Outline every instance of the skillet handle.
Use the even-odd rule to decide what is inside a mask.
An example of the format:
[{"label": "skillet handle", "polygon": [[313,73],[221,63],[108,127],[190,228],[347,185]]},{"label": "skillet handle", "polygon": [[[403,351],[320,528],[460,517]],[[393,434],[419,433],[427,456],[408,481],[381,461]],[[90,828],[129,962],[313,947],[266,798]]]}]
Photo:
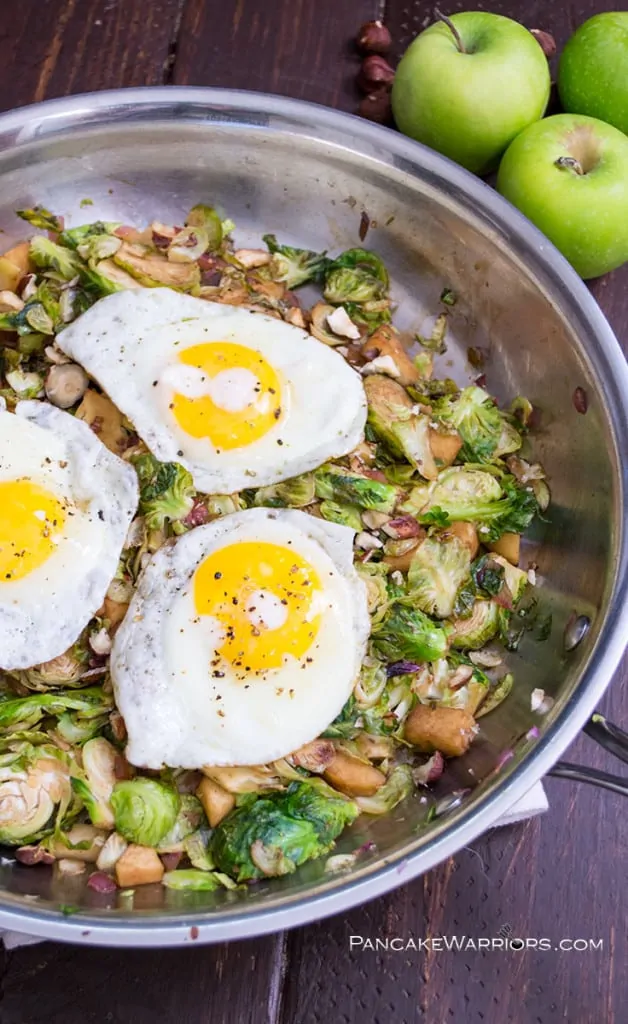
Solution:
[{"label": "skillet handle", "polygon": [[628,765],[628,733],[606,719],[602,714],[594,713],[584,728],[584,732],[606,750]]},{"label": "skillet handle", "polygon": [[[597,769],[560,761],[548,772],[550,776],[588,783],[628,797],[628,777],[622,777]],[[609,721],[601,713],[594,713],[583,731],[599,745],[624,763],[628,764],[628,733]]]}]

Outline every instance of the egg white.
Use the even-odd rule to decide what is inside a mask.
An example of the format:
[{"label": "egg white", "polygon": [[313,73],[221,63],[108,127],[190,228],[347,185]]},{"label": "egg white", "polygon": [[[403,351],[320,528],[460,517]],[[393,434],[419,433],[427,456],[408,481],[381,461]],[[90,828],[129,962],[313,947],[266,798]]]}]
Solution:
[{"label": "egg white", "polygon": [[[189,532],[158,550],[142,575],[127,615],[114,640],[110,664],[117,704],[125,720],[128,736],[127,758],[133,764],[150,768],[246,765],[267,763],[284,756],[318,736],[340,712],[350,694],[363,659],[370,629],[365,586],[353,567],[353,531],[294,510],[258,508],[232,514]],[[192,593],[194,573],[207,556],[225,546],[248,541],[286,545],[314,568],[322,584],[321,623],[316,637],[302,662],[286,656],[282,667],[246,678],[232,669],[216,680],[209,667],[216,642],[215,619],[197,614]]]},{"label": "egg white", "polygon": [[[57,336],[58,347],[86,368],[131,422],[154,456],[162,461],[178,461],[190,471],[197,489],[206,493],[230,493],[245,488],[272,484],[318,467],[328,459],[349,453],[362,439],[366,416],[366,402],[361,378],[339,354],[304,331],[277,319],[241,308],[202,300],[164,288],[129,290],[103,298]],[[260,353],[285,382],[281,418],[261,437],[242,447],[221,451],[206,438],[194,438],[183,430],[170,409],[175,392],[193,398],[207,393],[225,409],[238,408],[251,396],[251,375],[236,368],[205,384],[204,379],[180,364],[179,356],[186,348],[212,341],[234,342]]]},{"label": "egg white", "polygon": [[18,403],[15,414],[0,410],[0,482],[27,479],[68,503],[68,514],[53,553],[40,565],[17,580],[0,580],[0,668],[11,670],[24,669],[59,656],[69,648],[100,607],[115,572],[126,534],[138,504],[137,478],[134,469],[108,450],[84,422],[44,402],[25,401]]}]

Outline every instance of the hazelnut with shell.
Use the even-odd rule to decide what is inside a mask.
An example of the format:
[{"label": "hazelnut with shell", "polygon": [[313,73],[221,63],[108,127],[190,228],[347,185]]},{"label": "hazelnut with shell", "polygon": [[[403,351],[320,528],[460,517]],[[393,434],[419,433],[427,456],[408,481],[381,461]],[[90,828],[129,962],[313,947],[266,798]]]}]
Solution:
[{"label": "hazelnut with shell", "polygon": [[362,25],[356,37],[356,45],[359,51],[366,54],[378,54],[382,55],[388,53],[391,47],[392,43],[391,35],[387,27],[379,20],[370,21]]}]

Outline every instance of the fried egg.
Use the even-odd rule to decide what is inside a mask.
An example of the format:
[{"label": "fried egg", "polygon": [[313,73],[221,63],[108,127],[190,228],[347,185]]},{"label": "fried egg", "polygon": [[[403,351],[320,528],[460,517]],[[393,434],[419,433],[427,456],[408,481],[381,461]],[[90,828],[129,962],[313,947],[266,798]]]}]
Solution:
[{"label": "fried egg", "polygon": [[366,419],[366,402],[360,377],[338,353],[302,330],[280,320],[241,308],[202,300],[167,289],[127,290],[102,299],[56,337],[58,346],[86,369],[127,417],[157,460],[178,462],[190,471],[199,492],[224,493],[276,483],[320,466],[325,460],[348,453],[361,441]]},{"label": "fried egg", "polygon": [[59,656],[68,649],[101,606],[115,571],[128,529],[139,502],[135,470],[109,451],[83,422],[45,402],[25,401],[18,403],[16,413],[0,410],[0,669],[13,670],[24,669]]},{"label": "fried egg", "polygon": [[235,513],[193,530],[159,549],[143,572],[126,617],[115,638],[111,658],[111,670],[117,704],[125,720],[128,736],[127,757],[133,764],[150,768],[246,765],[264,764],[282,757],[318,736],[338,714],[349,697],[362,662],[370,629],[365,586],[353,567],[353,531],[295,510],[258,508]]}]

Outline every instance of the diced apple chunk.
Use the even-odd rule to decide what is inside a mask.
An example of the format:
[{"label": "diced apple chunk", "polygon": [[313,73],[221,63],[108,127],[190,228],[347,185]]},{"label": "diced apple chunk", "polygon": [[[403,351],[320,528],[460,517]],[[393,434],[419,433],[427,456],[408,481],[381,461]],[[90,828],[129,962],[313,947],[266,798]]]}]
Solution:
[{"label": "diced apple chunk", "polygon": [[30,245],[28,241],[24,241],[19,243],[4,253],[1,258],[9,261],[16,266],[20,273],[20,277],[24,277],[32,271],[32,266],[30,262]]},{"label": "diced apple chunk", "polygon": [[196,790],[196,794],[202,805],[211,827],[216,827],[235,806],[235,797],[216,782],[208,777],[204,777]]},{"label": "diced apple chunk", "polygon": [[458,433],[441,433],[431,428],[429,429],[429,442],[433,457],[441,467],[447,467],[453,464],[462,446],[462,440]]},{"label": "diced apple chunk", "polygon": [[326,781],[339,791],[349,796],[373,796],[386,780],[386,776],[371,764],[351,755],[344,751],[337,751],[333,760],[326,768],[324,774]]},{"label": "diced apple chunk", "polygon": [[515,533],[504,533],[498,540],[488,545],[491,551],[503,557],[514,566],[518,566],[520,558],[520,546],[521,538],[519,534]]},{"label": "diced apple chunk", "polygon": [[118,885],[123,888],[152,883],[161,882],[164,874],[164,867],[156,851],[153,848],[130,844],[115,865],[115,872]]}]

